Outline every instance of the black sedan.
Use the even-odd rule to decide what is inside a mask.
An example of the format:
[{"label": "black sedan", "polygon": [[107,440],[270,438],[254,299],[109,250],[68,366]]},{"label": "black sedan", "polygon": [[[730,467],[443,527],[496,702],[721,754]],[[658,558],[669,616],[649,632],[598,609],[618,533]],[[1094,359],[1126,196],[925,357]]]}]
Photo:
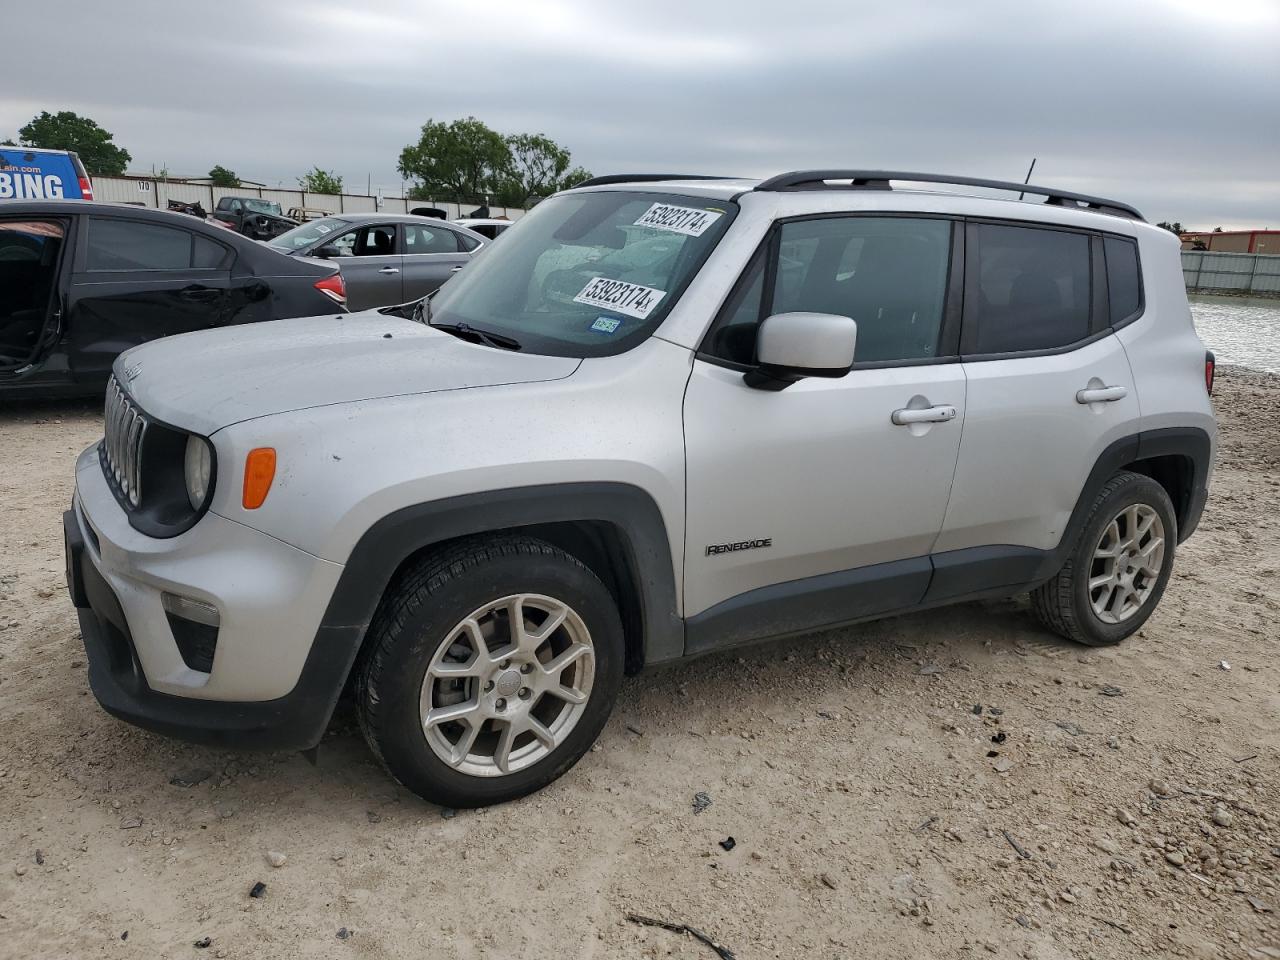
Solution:
[{"label": "black sedan", "polygon": [[251,322],[347,311],[344,281],[334,265],[311,259],[288,256],[225,229],[177,213],[84,201],[0,202],[0,396],[87,396],[103,390],[116,355],[137,344],[176,333]]}]

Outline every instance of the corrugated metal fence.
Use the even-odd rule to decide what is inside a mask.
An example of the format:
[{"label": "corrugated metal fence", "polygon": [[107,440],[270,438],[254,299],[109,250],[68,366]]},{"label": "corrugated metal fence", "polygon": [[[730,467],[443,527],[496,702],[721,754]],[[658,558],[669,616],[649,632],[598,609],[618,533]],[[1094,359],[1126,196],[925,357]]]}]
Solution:
[{"label": "corrugated metal fence", "polygon": [[[408,199],[397,197],[382,197],[380,208],[376,196],[346,194],[338,195],[317,194],[300,190],[248,187],[226,188],[148,178],[99,176],[93,178],[94,196],[99,201],[140,205],[151,208],[165,209],[170,199],[188,202],[198,202],[211,212],[221,196],[249,196],[277,202],[286,213],[291,207],[308,207],[322,209],[332,214],[347,213],[406,213],[412,208],[427,206],[444,209],[451,220],[472,212],[478,205]],[[490,216],[516,219],[523,215],[524,209],[490,206]]]},{"label": "corrugated metal fence", "polygon": [[1181,254],[1184,278],[1187,290],[1192,293],[1222,292],[1268,296],[1280,296],[1280,256],[1261,254],[1242,254],[1184,250]]}]

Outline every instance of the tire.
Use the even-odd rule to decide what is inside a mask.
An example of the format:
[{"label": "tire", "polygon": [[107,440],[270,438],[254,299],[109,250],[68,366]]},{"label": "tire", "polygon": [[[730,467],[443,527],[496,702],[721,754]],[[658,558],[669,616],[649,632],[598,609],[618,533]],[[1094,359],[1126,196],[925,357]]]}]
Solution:
[{"label": "tire", "polygon": [[[520,536],[465,540],[429,557],[399,577],[381,601],[356,673],[355,691],[359,723],[370,748],[397,781],[426,800],[448,807],[479,807],[511,800],[542,788],[569,770],[593,744],[608,718],[623,678],[624,643],[621,622],[612,594],[588,568],[567,553],[541,540]],[[458,720],[430,719],[465,712]],[[561,673],[547,673],[562,661]]]},{"label": "tire", "polygon": [[[1169,495],[1159,483],[1142,474],[1123,472],[1112,478],[1098,493],[1070,555],[1057,575],[1031,592],[1032,606],[1039,620],[1052,631],[1088,646],[1116,645],[1142,627],[1158,605],[1172,571],[1177,540],[1177,521]],[[1144,566],[1127,581],[1115,582],[1115,574],[1135,564]],[[1155,532],[1161,533],[1160,559],[1140,555],[1154,548]],[[1157,520],[1134,544],[1131,534],[1139,532],[1152,516]],[[1114,579],[1091,590],[1090,582],[1106,576]],[[1136,547],[1140,556],[1129,558],[1129,552]]]}]

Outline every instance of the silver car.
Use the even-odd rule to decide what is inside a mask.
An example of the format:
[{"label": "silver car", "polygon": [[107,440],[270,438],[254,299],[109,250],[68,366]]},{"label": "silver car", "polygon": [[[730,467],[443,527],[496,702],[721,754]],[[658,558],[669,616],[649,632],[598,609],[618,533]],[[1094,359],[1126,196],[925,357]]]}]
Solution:
[{"label": "silver car", "polygon": [[602,731],[627,672],[760,640],[786,647],[795,634],[963,601],[1031,594],[1031,608],[1048,629],[1085,645],[1116,644],[1146,624],[1169,582],[1179,545],[1195,531],[1207,497],[1217,433],[1211,401],[1214,361],[1192,326],[1176,238],[1121,202],[1026,184],[904,172],[816,170],[756,180],[604,176],[541,202],[454,282],[410,310],[281,321],[158,339],[116,360],[102,441],[80,454],[73,507],[64,516],[68,576],[95,694],[107,711],[144,727],[220,746],[311,749],[320,742],[343,690],[352,690],[361,731],[398,783],[446,807],[483,806],[525,795],[568,771]]},{"label": "silver car", "polygon": [[339,268],[346,285],[349,308],[356,310],[409,302],[433,292],[469,261],[488,239],[465,228],[447,222],[414,215],[346,214],[307,222],[268,242],[271,247],[289,254],[332,260]]}]

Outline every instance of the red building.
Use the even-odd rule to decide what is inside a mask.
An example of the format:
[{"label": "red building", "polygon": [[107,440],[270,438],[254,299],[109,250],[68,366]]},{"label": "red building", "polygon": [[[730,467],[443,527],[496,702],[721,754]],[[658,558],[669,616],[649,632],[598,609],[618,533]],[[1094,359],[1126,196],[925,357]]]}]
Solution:
[{"label": "red building", "polygon": [[1280,255],[1280,230],[1251,230],[1245,231],[1201,232],[1185,232],[1180,235],[1183,250],[1207,250],[1215,252],[1269,254]]}]

